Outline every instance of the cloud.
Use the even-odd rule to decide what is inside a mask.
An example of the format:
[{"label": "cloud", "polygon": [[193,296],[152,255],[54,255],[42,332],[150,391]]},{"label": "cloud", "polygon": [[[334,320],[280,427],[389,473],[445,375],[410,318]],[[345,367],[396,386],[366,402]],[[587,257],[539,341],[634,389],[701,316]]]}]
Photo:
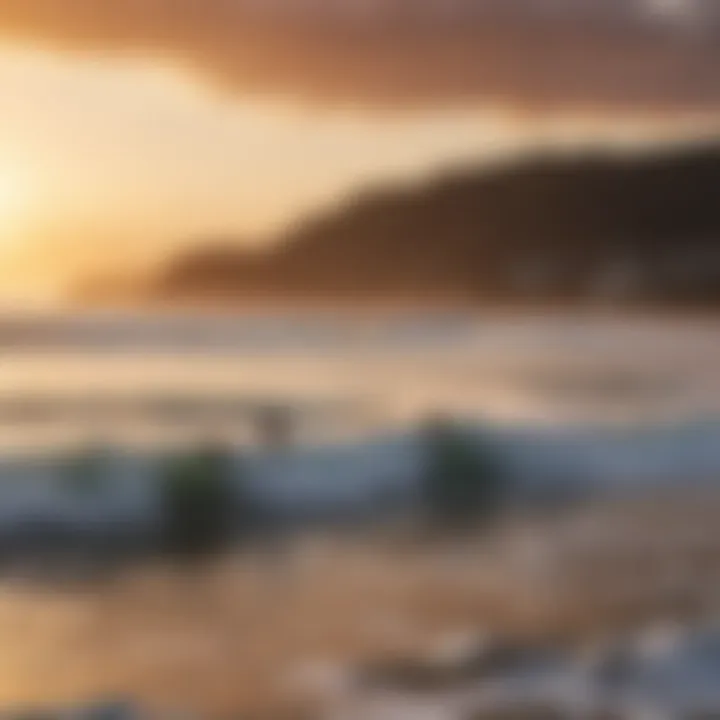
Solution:
[{"label": "cloud", "polygon": [[0,0],[0,31],[9,36],[57,43],[75,49],[156,53],[185,64],[235,92],[288,93],[307,100],[377,106],[480,102],[489,102],[531,109],[545,108],[716,109],[720,102],[720,3],[713,0],[485,0]]}]

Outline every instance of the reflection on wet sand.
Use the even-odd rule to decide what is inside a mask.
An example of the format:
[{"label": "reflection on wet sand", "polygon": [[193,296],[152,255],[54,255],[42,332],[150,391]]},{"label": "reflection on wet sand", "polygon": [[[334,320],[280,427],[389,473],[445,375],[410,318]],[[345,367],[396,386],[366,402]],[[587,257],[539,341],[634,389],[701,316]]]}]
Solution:
[{"label": "reflection on wet sand", "polygon": [[256,717],[402,718],[423,707],[436,706],[438,718],[496,717],[505,704],[526,702],[527,712],[554,704],[560,717],[567,717],[573,702],[628,711],[631,705],[676,707],[684,713],[713,702],[713,713],[720,709],[714,678],[718,670],[717,633],[720,545],[713,527],[720,505],[716,494],[670,495],[628,502],[603,504],[557,516],[511,520],[496,535],[448,543],[420,539],[398,526],[360,535],[331,533],[304,535],[282,549],[282,563],[257,548],[191,569],[152,564],[129,570],[98,584],[43,586],[7,580],[0,598],[0,630],[4,647],[0,696],[4,704],[77,704],[88,698],[128,696],[154,712],[191,709],[201,717]]}]

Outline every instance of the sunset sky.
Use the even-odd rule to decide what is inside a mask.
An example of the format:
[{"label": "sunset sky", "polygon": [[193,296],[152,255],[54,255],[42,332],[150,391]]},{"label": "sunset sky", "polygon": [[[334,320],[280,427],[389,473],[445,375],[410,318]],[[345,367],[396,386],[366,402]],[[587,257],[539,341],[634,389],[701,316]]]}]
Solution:
[{"label": "sunset sky", "polygon": [[[415,37],[402,16],[390,25],[365,21],[363,34],[350,36],[346,55],[327,28],[300,33],[284,16],[275,36],[272,16],[253,29],[247,16],[224,18],[216,14],[247,0],[198,2],[194,0],[92,3],[85,0],[0,0],[0,117],[0,301],[54,296],[72,277],[145,267],[202,238],[237,237],[239,242],[262,242],[287,225],[368,185],[399,180],[410,181],[456,162],[479,162],[544,143],[572,147],[598,143],[633,147],[716,132],[715,102],[720,93],[711,76],[716,44],[695,30],[685,3],[654,1],[653,31],[595,17],[571,23],[564,14],[558,48],[567,48],[567,58],[551,55],[544,75],[530,72],[535,58],[544,58],[542,40],[554,25],[527,34],[539,21],[526,13],[500,18],[491,13],[478,22],[479,33],[494,31],[496,58],[517,58],[493,75],[485,58],[466,55],[462,66],[449,50],[452,38],[468,39],[452,23],[444,27],[442,43],[421,23]],[[580,78],[571,73],[557,81],[561,66],[580,60]],[[458,67],[476,67],[486,67],[485,75],[458,77]],[[620,52],[626,63],[608,71],[601,61],[604,51],[616,63]],[[595,9],[599,0],[562,0],[567,7],[583,3]],[[426,46],[437,62],[432,66],[418,52]],[[148,11],[165,7],[164,22]],[[592,52],[577,44],[578,37],[586,37]],[[458,0],[437,7],[462,7]],[[119,34],[118,17],[128,20]],[[207,22],[199,32],[198,16]]]}]

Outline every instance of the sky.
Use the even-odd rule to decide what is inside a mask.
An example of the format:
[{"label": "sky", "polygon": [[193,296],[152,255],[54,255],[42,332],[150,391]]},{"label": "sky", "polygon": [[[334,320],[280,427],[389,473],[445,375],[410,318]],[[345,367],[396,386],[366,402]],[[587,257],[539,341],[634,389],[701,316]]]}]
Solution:
[{"label": "sky", "polygon": [[544,144],[570,148],[601,144],[633,148],[717,132],[716,104],[720,91],[712,70],[717,44],[712,19],[717,0],[698,0],[691,6],[678,0],[654,0],[641,17],[625,13],[632,1],[598,0],[424,0],[424,16],[408,15],[402,0],[269,0],[260,6],[248,0],[106,0],[0,0],[0,301],[56,299],[77,277],[143,271],[198,243],[231,238],[250,245],[266,243],[288,226],[366,187],[391,182],[413,182],[456,163],[483,163]]}]

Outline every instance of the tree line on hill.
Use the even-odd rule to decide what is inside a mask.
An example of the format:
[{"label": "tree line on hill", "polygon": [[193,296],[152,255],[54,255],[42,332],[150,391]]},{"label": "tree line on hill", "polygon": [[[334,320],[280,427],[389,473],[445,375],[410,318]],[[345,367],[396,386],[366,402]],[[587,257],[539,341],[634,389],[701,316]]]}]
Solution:
[{"label": "tree line on hill", "polygon": [[264,252],[241,251],[237,242],[206,239],[197,250],[175,259],[154,279],[147,291],[149,299],[243,302],[285,299],[329,301],[336,300],[456,300],[465,303],[517,302],[524,303],[562,303],[613,302],[631,304],[713,306],[720,302],[720,144],[699,144],[652,153],[601,153],[571,156],[539,155],[499,166],[454,171],[422,185],[365,192],[333,210],[321,213],[288,232]]}]

